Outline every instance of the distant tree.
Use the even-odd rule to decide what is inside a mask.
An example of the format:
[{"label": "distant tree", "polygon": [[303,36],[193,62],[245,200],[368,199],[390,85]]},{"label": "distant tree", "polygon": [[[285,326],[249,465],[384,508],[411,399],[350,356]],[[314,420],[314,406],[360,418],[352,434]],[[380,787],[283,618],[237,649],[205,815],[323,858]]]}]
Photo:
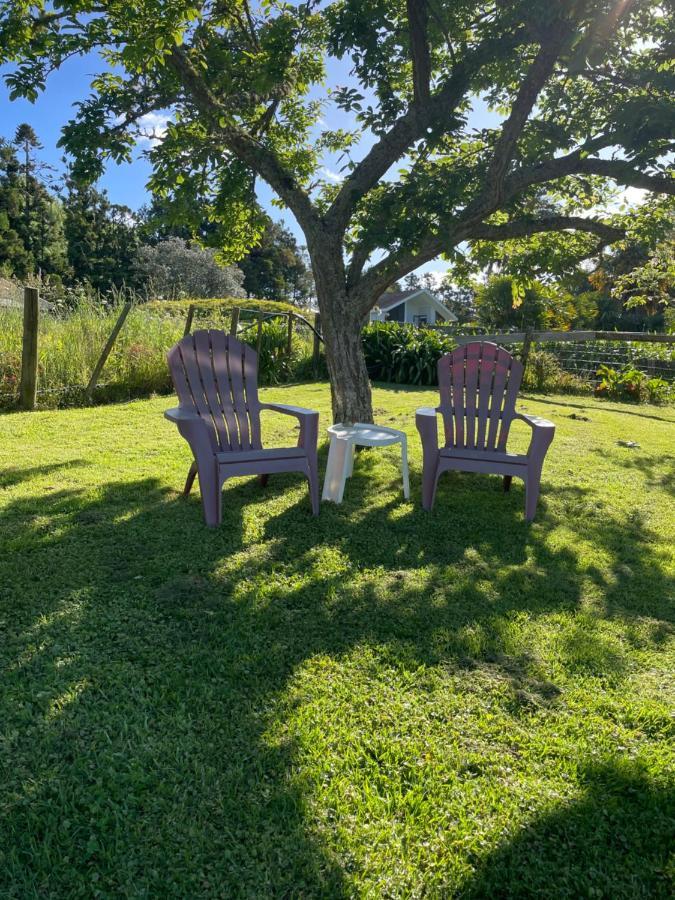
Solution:
[{"label": "distant tree", "polygon": [[33,174],[36,165],[34,159],[34,151],[42,147],[33,128],[27,122],[18,126],[15,135],[14,142],[23,155],[24,224],[24,242],[29,253],[32,249],[32,231],[33,185],[35,181]]},{"label": "distant tree", "polygon": [[470,286],[458,285],[453,282],[451,274],[444,277],[436,292],[439,298],[457,318],[459,324],[463,324],[476,319],[475,290]]},{"label": "distant tree", "polygon": [[244,289],[249,296],[301,304],[307,301],[312,291],[311,271],[304,260],[296,240],[292,233],[280,223],[269,221],[259,241],[238,264],[244,275]]},{"label": "distant tree", "polygon": [[245,297],[243,285],[244,275],[237,266],[222,266],[217,262],[215,251],[189,245],[182,238],[171,237],[152,245],[142,245],[137,252],[135,266],[136,277],[152,296],[164,299],[183,297]]},{"label": "distant tree", "polygon": [[0,266],[6,272],[22,277],[32,270],[32,257],[24,242],[22,232],[22,224],[24,197],[20,174],[20,166],[15,149],[9,142],[2,140],[0,144]]},{"label": "distant tree", "polygon": [[[38,271],[61,276],[67,273],[67,261],[63,211],[59,200],[50,191],[42,179],[46,168],[34,156],[33,150],[39,145],[32,129],[28,125],[19,127],[14,142],[0,139],[0,266],[22,279]],[[24,160],[19,159],[17,152],[19,146]]]},{"label": "distant tree", "polygon": [[538,281],[522,282],[510,276],[493,276],[476,290],[476,305],[479,321],[488,328],[496,330],[539,330],[547,328],[569,328],[574,318],[574,310],[570,296],[556,285],[545,285]]},{"label": "distant tree", "polygon": [[106,191],[99,191],[93,186],[79,183],[69,175],[65,181],[64,207],[65,211],[65,234],[67,241],[67,249],[72,278],[77,281],[87,281],[98,290],[105,291],[126,284],[132,286],[136,275],[134,266],[139,243],[138,230],[131,211],[126,207],[110,203]]}]

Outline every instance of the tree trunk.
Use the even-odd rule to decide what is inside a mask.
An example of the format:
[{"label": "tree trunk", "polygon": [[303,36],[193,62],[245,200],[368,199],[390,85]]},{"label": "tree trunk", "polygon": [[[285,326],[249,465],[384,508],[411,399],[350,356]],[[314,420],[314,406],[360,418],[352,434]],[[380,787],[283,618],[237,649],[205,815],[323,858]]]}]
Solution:
[{"label": "tree trunk", "polygon": [[361,342],[361,331],[365,321],[355,300],[348,295],[345,285],[344,270],[341,244],[332,245],[326,241],[319,241],[317,246],[310,248],[321,318],[326,357],[331,387],[333,422],[373,422],[371,388]]},{"label": "tree trunk", "polygon": [[[362,317],[349,308],[346,293],[344,298],[331,297],[329,301],[320,305],[327,363],[331,387],[332,406],[334,422],[343,422],[347,423],[362,422],[368,423],[373,421],[371,388],[361,342],[361,331],[364,323]],[[329,312],[325,311],[327,306],[332,307]]]}]

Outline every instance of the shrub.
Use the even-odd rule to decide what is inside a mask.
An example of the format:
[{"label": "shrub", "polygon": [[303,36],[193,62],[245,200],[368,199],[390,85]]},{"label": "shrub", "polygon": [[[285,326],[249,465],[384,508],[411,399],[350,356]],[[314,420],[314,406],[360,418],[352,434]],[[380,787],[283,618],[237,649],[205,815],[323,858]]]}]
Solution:
[{"label": "shrub", "polygon": [[393,322],[374,322],[365,327],[362,334],[362,339],[368,373],[373,380],[425,386],[437,384],[437,362],[440,357],[454,348],[455,342],[450,338],[430,329],[418,329],[410,325]]},{"label": "shrub", "polygon": [[522,384],[525,389],[546,393],[589,393],[591,388],[589,384],[577,376],[564,371],[555,355],[548,352],[538,350],[530,353]]},{"label": "shrub", "polygon": [[595,390],[597,395],[616,400],[628,400],[638,402],[645,397],[647,377],[643,372],[629,365],[617,370],[605,365],[601,365],[597,372],[601,379]]}]

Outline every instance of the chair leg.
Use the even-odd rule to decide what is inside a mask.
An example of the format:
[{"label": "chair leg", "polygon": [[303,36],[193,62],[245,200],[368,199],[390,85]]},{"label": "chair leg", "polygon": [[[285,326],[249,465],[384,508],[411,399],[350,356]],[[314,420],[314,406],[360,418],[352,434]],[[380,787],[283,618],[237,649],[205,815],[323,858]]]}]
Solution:
[{"label": "chair leg", "polygon": [[503,488],[504,492],[509,492],[511,487],[512,479],[513,476],[509,475],[503,476]]},{"label": "chair leg", "polygon": [[339,505],[342,501],[349,463],[349,455],[352,451],[350,440],[339,440],[332,434],[330,443],[323,490],[323,499],[333,501]]},{"label": "chair leg", "polygon": [[199,482],[204,516],[207,526],[215,527],[221,524],[222,518],[222,485],[217,464],[213,459],[203,463],[198,469]]},{"label": "chair leg", "polygon": [[536,511],[540,489],[541,470],[528,470],[525,480],[525,515],[526,521],[530,522],[534,519]]},{"label": "chair leg", "polygon": [[195,478],[197,474],[197,464],[193,461],[188,472],[185,484],[183,491],[183,496],[188,496],[192,488]]},{"label": "chair leg", "polygon": [[439,476],[437,464],[432,467],[428,466],[424,467],[423,472],[422,499],[422,505],[425,510],[431,511],[433,507],[438,480]]},{"label": "chair leg", "polygon": [[269,474],[262,474],[258,476],[258,480],[261,487],[266,487],[268,483],[269,479]]}]

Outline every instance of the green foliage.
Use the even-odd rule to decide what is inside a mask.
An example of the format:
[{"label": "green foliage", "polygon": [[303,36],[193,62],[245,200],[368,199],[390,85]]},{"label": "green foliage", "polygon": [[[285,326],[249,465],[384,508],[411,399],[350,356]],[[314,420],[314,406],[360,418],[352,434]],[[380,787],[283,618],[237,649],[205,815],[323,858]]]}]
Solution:
[{"label": "green foliage", "polygon": [[602,378],[596,388],[596,395],[605,397],[609,399],[638,402],[665,403],[675,397],[675,391],[673,385],[659,377],[649,377],[643,372],[629,365],[617,370],[603,364],[598,370],[598,375]]},{"label": "green foliage", "polygon": [[[39,348],[38,399],[40,408],[67,407],[85,402],[85,387],[120,312],[120,305],[127,297],[121,294],[115,302],[105,304],[93,293],[79,289],[75,299],[68,296],[61,302],[59,315],[44,314],[40,318]],[[188,303],[157,302],[136,305],[129,315],[103,371],[94,399],[102,403],[156,393],[171,393],[172,387],[166,360],[166,352],[183,334]],[[260,365],[260,384],[273,384],[314,378],[312,333],[301,322],[295,321],[291,358],[287,354],[287,318],[264,321]],[[0,408],[14,408],[17,402],[21,367],[22,315],[20,310],[0,307]],[[192,330],[202,327],[219,327],[229,331],[231,310],[243,302],[237,298],[215,301],[193,301],[197,307]],[[239,336],[255,347],[257,343],[257,314],[279,313],[281,303],[251,300],[241,315]],[[297,308],[289,305],[287,310],[297,312]],[[319,374],[325,374],[323,363]]]},{"label": "green foliage", "polygon": [[453,349],[455,345],[451,339],[432,329],[419,329],[409,325],[392,322],[374,322],[367,325],[362,331],[362,340],[369,376],[374,380],[402,384],[425,385],[437,385],[437,361],[443,354]]},{"label": "green foliage", "polygon": [[75,281],[85,281],[97,290],[108,291],[111,287],[134,286],[135,278],[133,266],[139,243],[138,229],[128,208],[110,202],[105,191],[101,191],[90,185],[82,184],[70,177],[66,181],[66,192],[64,200],[65,224],[65,235],[71,278]]},{"label": "green foliage", "polygon": [[543,393],[578,394],[591,393],[591,386],[579,377],[563,370],[557,357],[552,353],[540,350],[532,350],[529,355],[523,379],[523,388]]},{"label": "green foliage", "polygon": [[39,269],[45,274],[65,275],[68,271],[63,210],[60,201],[49,192],[41,177],[43,167],[35,157],[34,150],[40,146],[30,126],[20,126],[17,132],[23,154],[23,161],[17,155],[17,145],[0,138],[0,266],[8,273],[24,279],[30,277]]},{"label": "green foliage", "polygon": [[[537,520],[525,524],[520,480],[504,495],[499,477],[461,473],[442,476],[433,516],[419,505],[421,452],[412,411],[436,402],[436,390],[375,389],[373,399],[383,421],[408,433],[412,502],[402,502],[397,448],[358,453],[342,506],[326,503],[312,519],[305,480],[298,474],[274,475],[264,490],[252,478],[225,482],[222,527],[205,529],[197,485],[188,500],[179,496],[190,460],[189,449],[162,414],[174,402],[166,397],[106,407],[3,416],[0,446],[0,699],[2,786],[0,793],[0,896],[9,900],[48,898],[298,898],[320,900],[351,898],[669,900],[673,809],[673,436],[674,418],[668,409],[637,410],[586,398],[584,422],[562,396],[546,403],[528,397],[527,412],[554,420],[557,437],[547,457]],[[325,464],[325,427],[332,422],[327,384],[265,389],[261,399],[318,409],[321,470]],[[263,434],[270,447],[296,443],[295,419],[264,413]],[[513,452],[525,452],[530,430],[513,427]],[[641,443],[639,450],[616,446],[627,437]]]},{"label": "green foliage", "polygon": [[237,266],[225,266],[219,263],[215,251],[198,245],[191,245],[179,237],[168,237],[156,243],[139,247],[134,262],[134,272],[140,286],[147,296],[160,299],[170,299],[195,296],[199,291],[206,297],[218,298],[224,296],[244,296],[243,274]]},{"label": "green foliage", "polygon": [[478,286],[475,298],[479,321],[487,328],[494,331],[525,330],[543,330],[547,328],[569,328],[576,314],[570,297],[559,288],[534,281],[523,281],[510,276],[492,276],[485,285]]},{"label": "green foliage", "polygon": [[292,233],[281,224],[269,221],[258,245],[251,248],[249,252],[238,264],[244,275],[243,285],[247,295],[272,300],[281,300],[300,305],[305,304],[313,293],[311,272]]}]

